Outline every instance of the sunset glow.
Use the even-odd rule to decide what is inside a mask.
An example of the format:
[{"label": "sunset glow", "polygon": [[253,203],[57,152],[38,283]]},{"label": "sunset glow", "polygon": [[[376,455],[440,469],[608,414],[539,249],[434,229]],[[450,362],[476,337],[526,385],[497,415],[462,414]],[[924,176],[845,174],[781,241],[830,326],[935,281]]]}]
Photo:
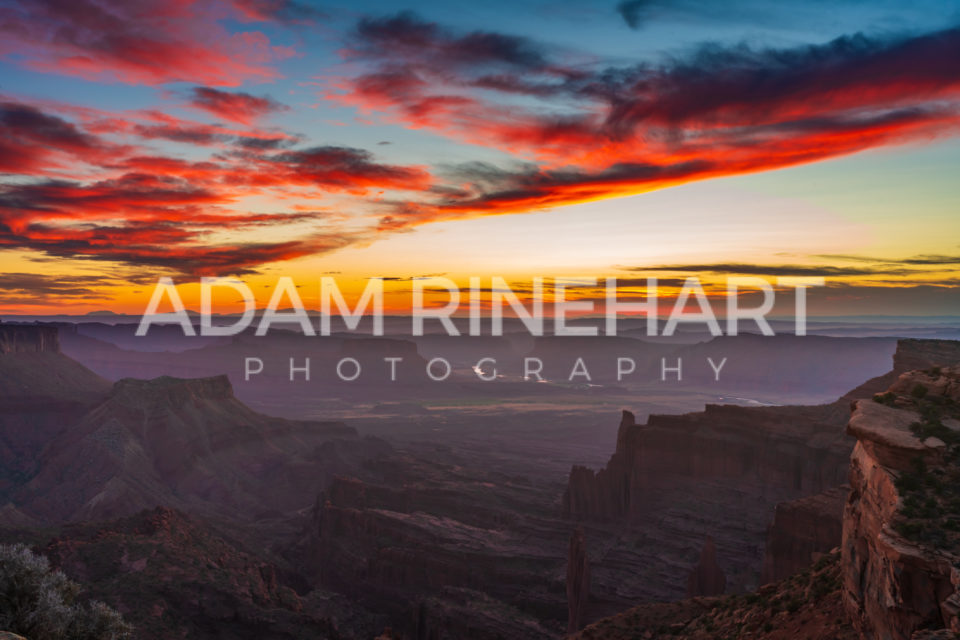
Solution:
[{"label": "sunset glow", "polygon": [[[387,277],[387,305],[400,314],[410,277],[441,276],[463,283],[473,274],[519,281],[550,274],[674,280],[697,274],[708,284],[729,276],[821,275],[829,285],[810,301],[815,314],[945,314],[958,308],[960,170],[960,33],[944,3],[840,7],[831,23],[807,12],[774,28],[761,19],[698,24],[667,8],[655,14],[669,26],[648,39],[639,16],[605,7],[555,9],[530,3],[528,20],[500,23],[494,6],[459,14],[440,4],[420,3],[404,11],[370,2],[318,9],[285,0],[217,0],[194,2],[42,2],[0,9],[0,172],[0,311],[10,314],[141,313],[159,276],[184,282],[183,302],[194,309],[199,276],[241,276],[263,306],[278,275],[308,280],[335,273],[348,293],[357,294],[368,277]],[[667,283],[660,294],[667,299],[677,290]]]}]

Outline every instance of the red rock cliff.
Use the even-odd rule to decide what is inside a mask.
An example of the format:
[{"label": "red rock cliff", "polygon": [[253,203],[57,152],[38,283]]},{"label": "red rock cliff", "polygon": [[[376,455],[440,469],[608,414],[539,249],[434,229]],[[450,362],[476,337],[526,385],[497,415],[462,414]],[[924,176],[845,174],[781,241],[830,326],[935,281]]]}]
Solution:
[{"label": "red rock cliff", "polygon": [[[937,536],[927,540],[908,537],[904,498],[908,485],[903,480],[921,469],[931,477],[945,474],[946,443],[935,437],[919,438],[914,432],[922,417],[913,411],[909,395],[939,397],[938,404],[955,406],[960,399],[960,366],[939,371],[907,373],[899,377],[886,400],[892,407],[868,399],[857,401],[847,431],[858,439],[851,457],[850,477],[851,491],[844,511],[842,553],[844,605],[862,636],[897,640],[909,638],[917,630],[947,628],[960,633],[960,597],[957,593],[960,577],[957,567],[960,557],[936,542]],[[927,391],[902,393],[916,388],[919,383]]]},{"label": "red rock cliff", "polygon": [[809,567],[820,556],[839,546],[842,535],[842,519],[843,511],[850,488],[846,484],[815,495],[781,503],[776,506],[773,522],[768,529],[763,568],[761,574],[761,583],[776,582]]},{"label": "red rock cliff", "polygon": [[[596,471],[580,466],[572,468],[562,503],[563,517],[628,533],[635,539],[630,549],[618,548],[617,562],[634,561],[645,572],[644,583],[652,587],[644,592],[641,584],[633,585],[652,599],[683,597],[689,569],[696,565],[704,534],[712,536],[725,563],[728,592],[752,590],[761,584],[761,571],[765,563],[773,573],[791,570],[815,551],[828,551],[840,544],[839,518],[801,523],[809,530],[793,532],[795,538],[770,551],[775,556],[763,561],[770,523],[774,521],[776,506],[833,489],[847,482],[854,439],[845,432],[850,412],[848,399],[818,406],[747,407],[709,404],[702,412],[679,415],[652,415],[644,425],[635,424],[634,415],[624,411],[615,451],[604,468]],[[868,396],[887,389],[903,367],[920,363],[927,367],[952,363],[960,353],[955,342],[902,340],[894,358],[894,372],[860,386],[857,392]],[[595,563],[594,597],[614,597],[621,587],[604,581],[604,558]],[[779,548],[788,556],[775,557]]]},{"label": "red rock cliff", "polygon": [[566,588],[568,601],[569,612],[567,633],[575,633],[582,628],[585,609],[589,595],[590,565],[586,550],[586,544],[583,530],[578,528],[571,534],[568,559]]},{"label": "red rock cliff", "polygon": [[60,352],[57,328],[44,326],[0,324],[0,354],[36,352]]},{"label": "red rock cliff", "polygon": [[726,578],[718,562],[716,546],[712,537],[708,536],[705,540],[698,564],[688,576],[687,597],[723,595],[726,587]]}]

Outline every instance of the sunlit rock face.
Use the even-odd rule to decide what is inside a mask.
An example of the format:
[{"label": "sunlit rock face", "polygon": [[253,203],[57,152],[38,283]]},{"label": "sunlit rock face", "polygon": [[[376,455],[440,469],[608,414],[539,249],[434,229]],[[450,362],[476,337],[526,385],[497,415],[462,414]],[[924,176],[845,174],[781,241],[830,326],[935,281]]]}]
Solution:
[{"label": "sunlit rock face", "polygon": [[[960,367],[937,368],[901,374],[886,394],[856,402],[847,430],[858,439],[851,457],[850,479],[851,491],[844,511],[842,554],[844,605],[856,627],[867,637],[902,639],[921,629],[945,629],[960,631],[958,586],[960,582],[956,541],[948,512],[946,518],[934,517],[943,503],[950,508],[953,482],[957,476],[956,443],[950,433],[960,428],[955,413],[960,395]],[[942,438],[924,433],[921,426],[934,420],[943,426]],[[943,407],[943,415],[931,419],[930,407]],[[921,502],[915,497],[931,486],[929,497]]]}]

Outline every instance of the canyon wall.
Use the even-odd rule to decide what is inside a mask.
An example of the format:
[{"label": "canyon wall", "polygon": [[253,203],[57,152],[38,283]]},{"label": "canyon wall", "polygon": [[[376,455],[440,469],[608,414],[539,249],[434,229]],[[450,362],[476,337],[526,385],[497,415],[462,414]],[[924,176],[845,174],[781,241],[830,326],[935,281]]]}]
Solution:
[{"label": "canyon wall", "polygon": [[[87,411],[75,413],[55,437],[39,443],[29,478],[17,478],[8,498],[20,512],[42,523],[117,518],[162,505],[186,511],[247,520],[270,514],[306,510],[334,473],[351,470],[382,449],[373,441],[358,439],[355,430],[337,422],[293,421],[257,413],[236,399],[227,376],[195,379],[162,377],[151,380],[124,379],[115,383],[106,398]],[[54,378],[61,368],[47,374]]]},{"label": "canyon wall", "polygon": [[[685,596],[685,579],[697,564],[705,535],[716,541],[718,566],[727,577],[727,592],[744,592],[809,564],[811,554],[826,552],[840,544],[840,487],[847,481],[854,439],[845,432],[850,413],[848,395],[834,403],[815,406],[746,407],[730,405],[707,405],[704,411],[682,415],[651,415],[646,424],[637,425],[631,412],[623,412],[615,450],[604,468],[596,471],[577,465],[571,470],[562,503],[563,516],[635,541],[630,546],[620,544],[596,560],[594,597],[622,593],[604,564],[636,560],[646,573],[650,599],[679,598]],[[958,343],[947,341],[903,340],[899,341],[892,372],[861,385],[855,392],[868,396],[886,389],[906,367],[946,365],[958,360]],[[798,505],[791,502],[822,493],[823,498]],[[777,505],[782,526],[777,526]]]},{"label": "canyon wall", "polygon": [[810,566],[820,556],[839,546],[842,533],[842,517],[845,503],[850,489],[846,484],[814,495],[778,504],[775,509],[774,518],[768,529],[761,579],[762,583],[776,582]]},{"label": "canyon wall", "polygon": [[[960,401],[960,367],[903,374],[881,401],[865,400],[856,401],[847,431],[858,439],[851,458],[850,477],[851,489],[843,516],[842,566],[845,608],[862,636],[897,640],[909,638],[917,630],[946,628],[960,633],[959,557],[954,533],[956,508],[954,485],[957,479],[956,440],[950,433],[960,430],[956,417],[930,418],[931,405],[955,409]],[[917,426],[935,420],[942,428],[938,433],[953,444],[918,431]],[[921,487],[932,487],[928,497],[921,502],[915,499]],[[932,519],[945,499],[946,519]]]},{"label": "canyon wall", "polygon": [[43,448],[71,425],[91,407],[102,400],[109,392],[110,384],[83,366],[60,353],[57,329],[53,327],[0,324],[0,524],[23,525],[32,524],[32,520],[11,502],[14,489],[36,473]]},{"label": "canyon wall", "polygon": [[652,415],[644,426],[635,424],[633,414],[624,411],[618,435],[616,450],[605,468],[597,472],[581,467],[573,467],[563,501],[564,515],[571,518],[642,519],[654,508],[670,502],[671,493],[690,485],[731,484],[755,494],[772,508],[777,502],[819,492],[843,483],[852,441],[842,432],[848,410],[841,403],[809,407],[745,407],[730,405],[708,405],[703,412],[680,415]]},{"label": "canyon wall", "polygon": [[28,325],[13,325],[0,323],[0,355],[15,353],[50,352],[58,353],[60,351],[57,327],[44,327]]},{"label": "canyon wall", "polygon": [[[546,640],[559,635],[570,620],[569,594],[574,598],[574,611],[580,611],[589,589],[585,573],[574,594],[567,593],[564,581],[569,548],[577,572],[588,571],[585,544],[570,540],[569,524],[536,516],[533,509],[507,505],[530,490],[522,487],[494,489],[462,469],[456,474],[438,473],[434,466],[409,458],[402,467],[377,469],[387,475],[376,482],[338,476],[317,500],[305,544],[311,570],[320,586],[347,594],[371,609],[388,614],[396,623],[396,629],[415,638],[525,638]],[[516,496],[500,494],[515,490]]]},{"label": "canyon wall", "polygon": [[634,424],[633,415],[624,411],[615,452],[605,468],[595,472],[584,467],[573,467],[562,503],[564,517],[606,529],[618,540],[629,540],[633,543],[609,542],[615,548],[599,557],[595,596],[614,600],[627,591],[616,563],[636,562],[646,584],[629,584],[630,593],[648,600],[678,599],[688,594],[687,576],[697,566],[706,536],[715,540],[717,570],[725,575],[728,593],[749,591],[759,586],[763,550],[776,505],[841,485],[846,479],[852,441],[843,431],[849,411],[842,403],[809,407],[750,407],[711,405],[702,412],[676,416],[651,416],[646,425]]},{"label": "canyon wall", "polygon": [[585,538],[583,530],[578,528],[571,535],[568,557],[566,586],[569,611],[567,633],[575,633],[582,628],[583,619],[589,595],[589,575],[590,565],[586,550]]}]

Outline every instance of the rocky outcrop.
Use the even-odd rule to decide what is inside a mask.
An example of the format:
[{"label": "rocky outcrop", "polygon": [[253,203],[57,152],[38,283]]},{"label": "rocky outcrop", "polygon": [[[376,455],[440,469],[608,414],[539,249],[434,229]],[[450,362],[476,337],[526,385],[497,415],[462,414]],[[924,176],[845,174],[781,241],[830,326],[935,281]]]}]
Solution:
[{"label": "rocky outcrop", "polygon": [[60,349],[57,327],[46,326],[0,324],[0,355],[16,353],[33,353],[46,352],[59,353]]},{"label": "rocky outcrop", "polygon": [[38,472],[11,494],[11,500],[21,512],[43,523],[122,517],[158,505],[172,506],[191,513],[216,514],[248,520],[258,518],[261,514],[286,512],[306,508],[334,474],[355,468],[377,446],[357,440],[355,431],[341,423],[285,420],[257,413],[236,399],[226,376],[187,380],[165,377],[147,381],[127,379],[116,383],[108,398],[81,417],[47,446],[37,460]]},{"label": "rocky outcrop", "polygon": [[0,407],[8,411],[29,410],[68,403],[87,405],[99,402],[111,386],[108,382],[77,362],[60,353],[57,327],[44,326],[0,324]]},{"label": "rocky outcrop", "polygon": [[723,595],[726,587],[726,578],[718,563],[716,546],[712,538],[708,536],[705,540],[698,563],[690,573],[687,584],[687,597]]},{"label": "rocky outcrop", "polygon": [[[320,586],[347,594],[369,608],[389,615],[394,622],[394,632],[417,638],[442,638],[555,637],[566,628],[568,609],[564,579],[570,533],[568,522],[547,520],[528,511],[521,520],[504,512],[503,502],[513,503],[530,488],[502,489],[477,481],[461,468],[454,475],[438,475],[433,467],[411,459],[406,465],[392,471],[379,483],[338,476],[317,500],[306,543],[308,562]],[[466,612],[465,605],[473,600],[483,611]]]},{"label": "rocky outcrop", "polygon": [[[684,597],[688,567],[696,563],[704,531],[710,533],[725,564],[728,592],[751,591],[764,581],[761,577],[769,528],[777,505],[837,488],[847,480],[855,438],[845,430],[850,418],[849,400],[814,406],[745,407],[730,405],[707,405],[704,411],[682,415],[651,415],[645,424],[636,424],[632,413],[623,412],[615,450],[605,467],[596,471],[577,465],[571,470],[562,503],[564,517],[609,530],[619,537],[612,544],[617,551],[604,554],[594,563],[593,597],[598,600],[623,593],[622,578],[615,584],[613,562],[635,565],[644,582],[630,585],[636,598],[667,599]],[[894,365],[922,362],[926,367],[949,364],[956,350],[955,342],[906,340],[899,343]],[[793,540],[785,540],[788,568],[793,569],[814,550],[827,551],[837,545],[835,517]],[[874,381],[861,389],[885,390]],[[765,578],[787,570],[773,567]]]},{"label": "rocky outcrop", "polygon": [[850,486],[844,485],[815,495],[781,503],[776,506],[773,522],[768,528],[763,567],[761,573],[761,583],[767,583],[778,581],[805,569],[821,555],[840,546],[842,534],[842,516]]},{"label": "rocky outcrop", "polygon": [[584,466],[574,466],[571,470],[567,488],[563,497],[564,516],[570,518],[594,517],[601,518],[615,518],[625,516],[630,508],[630,455],[631,436],[637,425],[633,412],[623,410],[614,453],[606,467],[596,472]]},{"label": "rocky outcrop", "polygon": [[[572,469],[563,501],[564,516],[574,520],[632,533],[621,537],[638,541],[604,557],[647,567],[643,597],[660,600],[683,597],[687,592],[688,570],[695,564],[702,549],[703,532],[709,532],[726,563],[727,588],[735,592],[758,587],[766,532],[777,504],[841,485],[846,478],[852,441],[844,432],[848,409],[839,403],[809,407],[745,407],[711,404],[702,412],[676,416],[651,416],[645,425],[636,425],[630,412],[624,412],[615,451],[605,468],[597,472],[579,466]],[[595,595],[614,597],[623,588],[612,583],[604,587],[606,573],[601,559]]]},{"label": "rocky outcrop", "polygon": [[565,516],[572,518],[608,518],[632,520],[642,518],[657,504],[665,501],[665,494],[689,483],[736,483],[744,488],[752,487],[765,502],[774,499],[770,507],[782,500],[818,492],[842,483],[852,442],[843,432],[846,416],[845,407],[836,404],[810,407],[745,407],[729,405],[708,405],[704,412],[681,415],[652,415],[646,425],[635,425],[631,412],[624,412],[617,441],[617,448],[606,467],[597,473],[582,467],[572,469],[563,504]]},{"label": "rocky outcrop", "polygon": [[0,324],[0,503],[7,503],[13,488],[36,473],[38,460],[44,447],[73,424],[93,406],[102,401],[109,391],[110,384],[77,362],[59,352],[56,327]]},{"label": "rocky outcrop", "polygon": [[894,371],[900,374],[905,372],[922,370],[937,366],[949,366],[960,362],[960,341],[954,340],[906,339],[900,339],[894,357]]},{"label": "rocky outcrop", "polygon": [[[955,407],[960,397],[960,367],[902,374],[888,393],[874,400],[856,401],[848,430],[858,440],[851,457],[850,478],[851,491],[843,514],[843,563],[844,605],[854,624],[864,636],[898,640],[908,638],[917,630],[945,628],[960,633],[960,598],[956,591],[960,585],[959,556],[946,544],[943,527],[951,522],[922,521],[940,528],[918,536],[910,535],[914,528],[908,517],[904,492],[913,492],[920,486],[941,486],[940,492],[953,492],[955,461],[944,461],[949,448],[942,439],[917,432],[917,426],[930,422],[930,406]],[[920,518],[930,518],[924,511],[937,511],[938,498],[933,494],[919,505]],[[936,396],[932,405],[919,401]],[[923,408],[923,417],[912,409]],[[953,418],[944,418],[942,424],[949,424]]]},{"label": "rocky outcrop", "polygon": [[570,640],[634,640],[638,639],[711,640],[726,638],[747,638],[754,640],[856,640],[859,636],[844,615],[841,598],[839,552],[826,556],[803,572],[783,581],[762,586],[755,593],[717,597],[699,597],[672,602],[643,604],[591,624]]},{"label": "rocky outcrop", "polygon": [[234,395],[231,383],[226,375],[212,376],[214,377],[184,379],[165,376],[151,380],[123,379],[115,383],[112,392],[112,396],[129,405],[162,404],[166,403],[174,405],[193,404],[201,400],[234,400]]},{"label": "rocky outcrop", "polygon": [[893,358],[893,366],[892,370],[880,376],[871,379],[847,393],[841,399],[848,402],[869,397],[876,393],[886,391],[903,374],[910,371],[924,370],[937,366],[949,366],[960,361],[960,341],[920,339],[899,339]]},{"label": "rocky outcrop", "polygon": [[589,595],[590,573],[590,565],[586,549],[585,537],[583,530],[578,528],[571,534],[568,558],[566,587],[569,613],[568,620],[567,633],[574,633],[582,629],[584,616]]},{"label": "rocky outcrop", "polygon": [[126,620],[135,626],[137,640],[163,640],[186,637],[207,640],[227,638],[267,638],[283,640],[306,637],[333,640],[341,640],[334,618],[342,615],[343,603],[335,607],[323,598],[297,593],[301,585],[287,572],[245,548],[231,537],[220,534],[207,522],[168,508],[158,508],[117,520],[63,527],[52,534],[49,530],[38,533],[36,549],[69,577],[84,584],[85,597],[101,600],[122,611]]}]

